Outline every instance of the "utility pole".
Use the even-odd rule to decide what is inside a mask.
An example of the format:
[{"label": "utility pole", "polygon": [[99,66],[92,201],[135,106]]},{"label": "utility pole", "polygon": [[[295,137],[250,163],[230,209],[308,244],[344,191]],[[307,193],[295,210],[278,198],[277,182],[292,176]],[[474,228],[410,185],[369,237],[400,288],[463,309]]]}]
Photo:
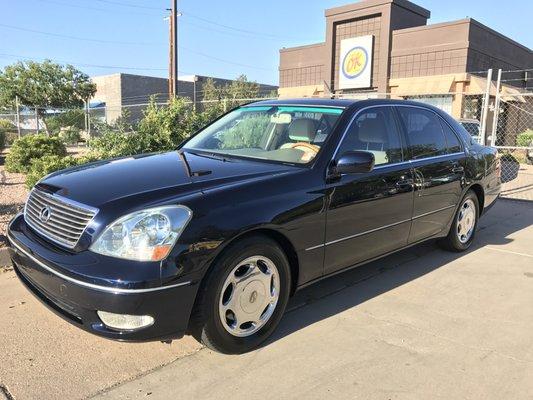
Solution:
[{"label": "utility pole", "polygon": [[170,60],[169,67],[169,97],[177,97],[179,92],[178,87],[178,19],[179,15],[178,10],[178,0],[172,0],[172,4],[170,20],[170,52],[169,56]]}]

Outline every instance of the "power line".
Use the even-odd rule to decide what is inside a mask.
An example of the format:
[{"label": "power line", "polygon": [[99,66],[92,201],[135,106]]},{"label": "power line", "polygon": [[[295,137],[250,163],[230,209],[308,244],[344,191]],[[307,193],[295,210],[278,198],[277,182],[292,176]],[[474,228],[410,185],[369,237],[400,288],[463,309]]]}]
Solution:
[{"label": "power line", "polygon": [[[146,43],[130,42],[114,41],[97,39],[75,36],[54,33],[50,32],[35,30],[27,28],[3,24],[0,24],[0,27],[45,35],[49,36],[62,38],[70,40],[83,41],[112,44],[129,45],[158,45],[162,46],[162,43]],[[227,64],[238,66],[245,68],[267,71],[271,71],[271,69],[236,62],[213,56],[182,46],[177,46],[181,49],[200,56]]]},{"label": "power line", "polygon": [[[43,3],[53,4],[61,6],[65,6],[73,8],[82,9],[104,12],[108,14],[112,11],[107,8],[100,8],[70,3],[62,1],[56,0],[36,0]],[[157,16],[162,14],[145,12],[141,11],[121,11],[120,14],[141,15]]]},{"label": "power line", "polygon": [[109,0],[93,0],[91,1],[96,1],[102,3],[114,5],[118,5],[120,6],[132,8],[147,9],[159,10],[163,10],[166,8],[164,7],[159,7],[145,6],[132,4]]},{"label": "power line", "polygon": [[215,60],[221,62],[225,63],[242,67],[254,69],[267,71],[271,71],[271,69],[254,66],[246,64],[238,63],[231,61],[212,56],[182,46],[177,46],[181,49],[200,56]]},{"label": "power line", "polygon": [[[167,68],[160,68],[138,67],[133,67],[110,65],[103,65],[82,63],[74,62],[63,60],[58,60],[54,60],[57,62],[69,64],[82,67],[98,68],[109,69],[132,70],[158,71],[167,71]],[[0,53],[0,56],[19,59],[34,61],[40,61],[48,59],[43,57],[42,59],[24,56],[22,55],[9,54],[5,53]],[[180,71],[181,73],[188,74],[188,72]]]},{"label": "power line", "polygon": [[302,38],[291,38],[284,35],[275,35],[270,33],[266,33],[257,31],[254,31],[233,26],[224,24],[193,14],[187,12],[183,12],[183,16],[188,16],[194,19],[210,24],[234,31],[248,34],[252,35],[256,35],[280,39],[288,39],[303,40],[307,40]]},{"label": "power line", "polygon": [[133,42],[118,41],[114,41],[99,39],[90,38],[61,34],[43,31],[27,28],[9,25],[3,24],[0,23],[0,27],[21,31],[40,34],[49,36],[62,38],[72,40],[84,41],[100,43],[116,44],[127,45],[148,45],[146,46],[162,45],[161,43]]}]

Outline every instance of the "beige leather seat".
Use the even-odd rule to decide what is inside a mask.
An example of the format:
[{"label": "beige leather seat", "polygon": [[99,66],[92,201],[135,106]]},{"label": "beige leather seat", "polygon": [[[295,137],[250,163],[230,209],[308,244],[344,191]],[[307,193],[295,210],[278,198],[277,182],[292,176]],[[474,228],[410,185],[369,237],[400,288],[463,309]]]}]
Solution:
[{"label": "beige leather seat", "polygon": [[317,122],[315,119],[305,118],[301,118],[299,119],[294,119],[290,124],[288,128],[288,133],[289,139],[295,142],[304,142],[311,143],[315,138],[317,130]]}]

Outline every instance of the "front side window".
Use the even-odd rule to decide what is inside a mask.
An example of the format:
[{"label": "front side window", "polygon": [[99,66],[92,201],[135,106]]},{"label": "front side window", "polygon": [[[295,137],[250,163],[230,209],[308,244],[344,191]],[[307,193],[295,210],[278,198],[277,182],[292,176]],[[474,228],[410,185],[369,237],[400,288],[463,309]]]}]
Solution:
[{"label": "front side window", "polygon": [[443,155],[447,153],[447,145],[440,121],[437,116],[433,112],[419,108],[400,106],[398,110],[407,135],[408,145],[412,159],[418,159]]},{"label": "front side window", "polygon": [[402,161],[402,148],[399,133],[393,116],[391,107],[374,107],[366,110],[359,114],[349,127],[339,149],[338,156],[346,152],[359,150],[368,151],[374,154],[375,160],[375,165],[381,165],[400,162]]},{"label": "front side window", "polygon": [[290,163],[303,164],[311,162],[316,156],[332,131],[344,109],[338,108],[295,106],[245,106],[231,112],[203,130],[184,145],[185,150],[196,150],[231,156],[230,155]]}]

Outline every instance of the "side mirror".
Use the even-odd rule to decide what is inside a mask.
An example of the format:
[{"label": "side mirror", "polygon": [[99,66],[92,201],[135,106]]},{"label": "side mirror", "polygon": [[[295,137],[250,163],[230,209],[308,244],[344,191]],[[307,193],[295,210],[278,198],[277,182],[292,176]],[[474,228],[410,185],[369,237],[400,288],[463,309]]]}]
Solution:
[{"label": "side mirror", "polygon": [[370,172],[373,170],[375,162],[375,158],[373,153],[366,151],[350,151],[341,155],[336,164],[335,168],[336,174],[344,174],[365,173]]}]

